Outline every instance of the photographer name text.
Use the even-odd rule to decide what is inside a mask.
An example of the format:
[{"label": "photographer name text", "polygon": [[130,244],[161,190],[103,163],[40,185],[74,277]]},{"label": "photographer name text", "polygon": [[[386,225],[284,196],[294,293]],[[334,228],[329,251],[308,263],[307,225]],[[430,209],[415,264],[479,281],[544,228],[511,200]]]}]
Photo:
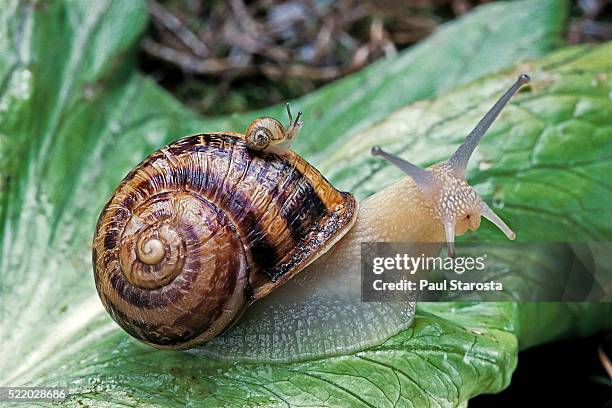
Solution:
[{"label": "photographer name text", "polygon": [[[473,282],[462,279],[442,279],[433,281],[414,275],[420,271],[430,271],[435,269],[441,271],[451,272],[461,277],[465,272],[482,272],[486,266],[486,255],[478,257],[429,257],[422,254],[416,257],[405,254],[397,254],[393,256],[373,258],[371,272],[376,276],[381,278],[372,280],[372,289],[377,292],[386,291],[430,291],[435,292],[458,291],[466,292],[471,291],[503,291],[503,284],[494,280]],[[402,274],[401,279],[397,276],[393,278],[381,276],[388,272]]]},{"label": "photographer name text", "polygon": [[373,289],[377,291],[413,291],[417,290],[440,291],[503,291],[503,284],[492,280],[488,282],[466,282],[458,280],[444,280],[437,282],[431,282],[425,279],[421,279],[417,281],[411,281],[404,279],[397,282],[387,282],[379,279],[373,281]]}]

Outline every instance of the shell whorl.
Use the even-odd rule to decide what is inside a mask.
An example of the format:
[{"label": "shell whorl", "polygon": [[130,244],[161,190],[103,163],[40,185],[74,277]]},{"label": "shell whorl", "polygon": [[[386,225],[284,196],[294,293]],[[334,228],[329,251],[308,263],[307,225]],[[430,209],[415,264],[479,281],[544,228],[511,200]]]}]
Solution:
[{"label": "shell whorl", "polygon": [[350,228],[356,216],[356,202],[350,194],[338,192],[316,170],[293,152],[282,156],[249,150],[241,136],[230,134],[207,134],[184,138],[154,153],[127,175],[103,210],[97,226],[93,244],[94,277],[102,302],[113,318],[130,334],[152,345],[162,348],[188,348],[215,337],[235,321],[250,302],[266,295],[275,287],[288,279],[321,254]]}]

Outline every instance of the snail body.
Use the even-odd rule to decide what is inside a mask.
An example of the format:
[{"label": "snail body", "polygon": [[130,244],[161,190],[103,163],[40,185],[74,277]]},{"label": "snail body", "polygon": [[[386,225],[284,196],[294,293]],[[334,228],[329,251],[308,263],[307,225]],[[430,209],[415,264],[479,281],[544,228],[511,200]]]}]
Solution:
[{"label": "snail body", "polygon": [[[197,351],[223,358],[287,360],[341,353],[378,343],[408,326],[414,314],[414,298],[398,303],[369,303],[360,301],[360,251],[362,242],[447,242],[450,256],[454,254],[454,235],[479,227],[481,215],[493,222],[512,240],[515,235],[465,181],[465,167],[474,148],[508,100],[529,78],[522,75],[479,123],[456,153],[447,161],[423,170],[375,146],[371,152],[403,170],[409,176],[366,199],[359,207],[353,195],[336,190],[316,169],[288,148],[304,123],[291,117],[287,128],[272,118],[257,118],[245,133],[213,133],[188,136],[153,153],[127,175],[101,213],[93,242],[94,278],[102,303],[113,319],[131,335],[157,348],[184,349],[200,346]],[[435,256],[440,251],[429,245],[427,256]]]},{"label": "snail body", "polygon": [[346,354],[376,345],[410,326],[414,316],[416,300],[414,296],[407,298],[405,302],[361,302],[361,242],[406,242],[401,249],[406,249],[410,244],[413,253],[428,256],[436,256],[441,250],[445,232],[442,226],[430,217],[422,219],[424,209],[417,186],[407,177],[382,190],[360,203],[356,222],[347,234],[326,253],[273,293],[250,306],[236,324],[221,336],[213,339],[192,352],[227,360],[284,362]]}]

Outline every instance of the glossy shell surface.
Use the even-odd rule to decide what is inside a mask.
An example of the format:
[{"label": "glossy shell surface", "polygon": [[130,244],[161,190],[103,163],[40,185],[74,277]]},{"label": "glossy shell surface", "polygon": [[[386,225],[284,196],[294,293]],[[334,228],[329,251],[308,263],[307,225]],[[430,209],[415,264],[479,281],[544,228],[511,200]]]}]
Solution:
[{"label": "glossy shell surface", "polygon": [[[248,304],[268,294],[316,259],[347,232],[355,221],[358,206],[352,195],[338,191],[314,168],[294,152],[270,153],[253,151],[247,148],[242,135],[218,133],[189,136],[167,146],[152,154],[125,177],[101,213],[93,240],[93,258],[96,287],[106,309],[127,332],[152,345],[162,348],[189,348],[215,337],[232,324]],[[160,241],[163,246],[159,262],[145,263],[141,254]]]}]

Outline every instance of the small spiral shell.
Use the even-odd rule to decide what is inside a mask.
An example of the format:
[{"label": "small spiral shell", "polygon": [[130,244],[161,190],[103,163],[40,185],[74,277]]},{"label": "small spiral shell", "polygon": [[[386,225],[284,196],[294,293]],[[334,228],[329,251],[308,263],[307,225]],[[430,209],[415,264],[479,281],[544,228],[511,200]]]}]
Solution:
[{"label": "small spiral shell", "polygon": [[114,319],[131,335],[159,348],[189,348],[215,337],[235,321],[247,305],[269,293],[323,253],[350,228],[356,216],[356,202],[350,194],[338,192],[316,170],[294,153],[288,151],[282,155],[249,150],[241,135],[223,134],[189,136],[154,153],[126,176],[102,212],[97,226],[93,244],[94,274],[98,291],[104,305]]},{"label": "small spiral shell", "polygon": [[249,149],[260,151],[264,150],[270,146],[284,141],[287,137],[285,128],[280,122],[275,119],[268,117],[263,117],[254,120],[247,128],[244,138]]},{"label": "small spiral shell", "polygon": [[273,136],[270,130],[264,127],[261,127],[254,130],[249,136],[246,140],[247,145],[250,149],[257,150],[263,150],[269,147]]}]

